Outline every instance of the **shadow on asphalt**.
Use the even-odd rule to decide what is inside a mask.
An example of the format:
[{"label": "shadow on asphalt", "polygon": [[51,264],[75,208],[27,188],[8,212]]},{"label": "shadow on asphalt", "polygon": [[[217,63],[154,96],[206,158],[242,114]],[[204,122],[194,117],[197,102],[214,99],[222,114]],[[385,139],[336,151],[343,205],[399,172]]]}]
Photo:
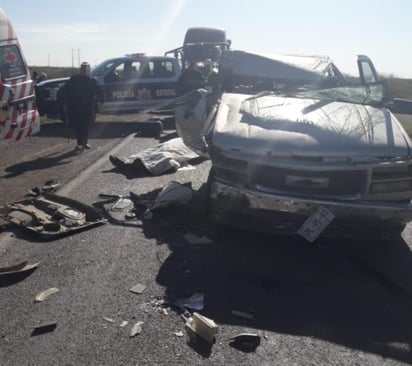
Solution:
[{"label": "shadow on asphalt", "polygon": [[[132,133],[136,133],[136,137],[142,138],[142,135],[148,137],[153,138],[150,125],[138,126],[138,122],[134,123],[126,122],[100,122],[95,124],[90,130],[89,138],[94,139],[99,138],[103,139],[112,138],[118,138],[126,136]],[[62,165],[71,163],[71,158],[78,154],[73,150],[62,153],[54,153],[31,160],[9,166],[4,169],[7,173],[2,178],[13,178],[28,171],[43,170]],[[71,139],[74,139],[74,131],[71,129],[67,130],[63,123],[50,123],[42,127],[38,137],[62,137],[66,136]],[[147,176],[151,176],[143,169],[124,169],[125,176],[129,179]],[[165,141],[170,138],[174,134],[170,134],[161,137],[161,141]]]},{"label": "shadow on asphalt", "polygon": [[32,274],[36,269],[36,267],[29,271],[20,273],[16,273],[5,275],[0,276],[0,288],[2,287],[6,287],[14,285],[24,280]]},{"label": "shadow on asphalt", "polygon": [[[155,281],[165,288],[165,297],[170,303],[198,292],[203,293],[205,306],[201,313],[212,319],[219,325],[234,325],[253,330],[258,333],[268,331],[276,333],[314,338],[407,363],[412,363],[411,346],[411,335],[412,273],[405,270],[412,267],[412,252],[402,237],[389,243],[370,242],[355,240],[337,240],[319,239],[315,245],[309,245],[302,238],[267,235],[215,227],[206,220],[203,207],[205,189],[204,185],[184,209],[178,207],[163,210],[151,220],[141,220],[128,221],[112,218],[108,223],[142,228],[145,236],[157,242],[160,267]],[[213,240],[211,244],[189,244],[182,236],[190,232],[200,236],[204,235]],[[202,343],[191,343],[191,347],[203,357],[208,358],[211,350]],[[248,319],[233,315],[233,309],[248,314],[253,318]],[[114,200],[101,200],[100,205],[110,207]],[[221,337],[229,338],[235,334],[222,334]]]},{"label": "shadow on asphalt", "polygon": [[1,178],[13,178],[19,175],[23,174],[28,171],[41,170],[47,169],[61,165],[69,164],[73,160],[69,159],[77,155],[77,154],[74,150],[62,153],[52,153],[43,157],[39,157],[33,160],[20,163],[9,166],[4,169],[7,173]]},{"label": "shadow on asphalt", "polygon": [[[100,122],[96,123],[90,128],[89,133],[89,139],[97,139],[118,138],[123,137],[131,133],[137,132],[137,122],[130,122],[113,121],[109,122]],[[74,138],[75,136],[73,128],[67,128],[63,122],[55,122],[42,125],[40,132],[35,137],[61,137]]]},{"label": "shadow on asphalt", "polygon": [[[101,120],[93,124],[93,125],[90,129],[89,138],[94,139],[120,138],[128,135],[132,133],[148,137],[155,137],[158,130],[153,128],[159,118],[152,116],[134,114],[131,116],[127,115],[122,117],[114,115],[109,117],[111,120]],[[42,125],[40,132],[35,136],[40,137],[61,137],[74,138],[74,130],[71,128],[67,128],[63,122],[51,122],[46,124]],[[161,118],[164,131],[173,130],[175,129],[174,119],[170,116]]]},{"label": "shadow on asphalt", "polygon": [[[158,284],[165,287],[165,296],[171,303],[178,298],[185,298],[197,292],[204,293],[205,306],[201,313],[219,324],[235,325],[263,331],[316,338],[404,362],[412,363],[411,346],[411,333],[412,317],[410,313],[412,294],[406,287],[412,288],[412,274],[401,273],[400,268],[412,268],[412,252],[402,238],[390,243],[382,243],[351,240],[335,240],[319,239],[316,245],[309,245],[300,237],[284,237],[227,229],[216,230],[198,213],[203,211],[200,197],[197,206],[166,212],[156,220],[143,221],[143,229],[146,237],[156,239],[159,247],[161,267],[156,278]],[[189,244],[182,236],[189,232],[214,239],[212,244]],[[245,319],[232,314],[233,309],[253,315],[253,319]],[[171,254],[166,256],[161,254],[163,245],[171,249]],[[396,279],[403,277],[404,284],[397,284]],[[399,266],[387,266],[386,260]],[[202,356],[207,357],[207,353],[197,350]]]}]

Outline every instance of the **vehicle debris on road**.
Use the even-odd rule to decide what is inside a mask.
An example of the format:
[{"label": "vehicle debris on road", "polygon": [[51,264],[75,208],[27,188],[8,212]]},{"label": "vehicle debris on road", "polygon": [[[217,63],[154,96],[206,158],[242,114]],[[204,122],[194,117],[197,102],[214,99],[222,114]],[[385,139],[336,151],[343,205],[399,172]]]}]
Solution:
[{"label": "vehicle debris on road", "polygon": [[6,276],[27,272],[36,269],[39,264],[39,263],[30,264],[29,265],[27,260],[26,260],[11,266],[0,267],[0,276]]},{"label": "vehicle debris on road", "polygon": [[215,342],[215,337],[218,331],[218,327],[214,321],[196,312],[194,312],[192,317],[188,321],[185,326],[191,338],[197,336],[208,342],[212,344]]},{"label": "vehicle debris on road", "polygon": [[261,341],[261,337],[257,334],[253,333],[242,333],[237,335],[230,339],[230,346],[231,346],[244,352],[254,352],[258,346],[259,346]]},{"label": "vehicle debris on road", "polygon": [[146,287],[146,286],[142,284],[138,284],[129,289],[130,292],[137,294],[141,294],[145,291]]},{"label": "vehicle debris on road", "polygon": [[232,314],[238,317],[244,318],[245,319],[252,320],[254,317],[254,313],[250,312],[243,311],[239,310],[232,310]]},{"label": "vehicle debris on road", "polygon": [[0,217],[16,225],[20,226],[45,238],[53,239],[63,235],[105,223],[104,219],[99,211],[93,207],[76,200],[66,197],[46,192],[41,192],[38,196],[2,206],[0,208]]},{"label": "vehicle debris on road", "polygon": [[53,193],[54,192],[59,188],[61,187],[61,183],[55,178],[50,178],[52,179],[48,179],[44,184],[41,189],[42,191],[47,192]]},{"label": "vehicle debris on road", "polygon": [[195,293],[189,297],[185,298],[179,299],[173,302],[173,306],[174,305],[182,309],[201,310],[204,308],[204,294],[202,293]]},{"label": "vehicle debris on road", "polygon": [[[171,181],[159,189],[139,195],[132,192],[127,196],[112,194],[100,193],[99,197],[109,200],[116,199],[115,203],[110,210],[111,212],[106,208],[103,201],[98,202],[102,209],[107,214],[118,224],[125,222],[114,217],[111,213],[112,212],[121,211],[120,208],[127,211],[124,218],[127,220],[138,219],[142,220],[143,219],[149,220],[153,218],[155,212],[167,208],[174,206],[187,204],[193,197],[193,190],[191,187],[191,183],[180,183],[175,181]],[[114,205],[118,209],[113,210]]]},{"label": "vehicle debris on road", "polygon": [[57,326],[57,322],[53,321],[47,321],[35,326],[31,334],[31,336],[35,336],[46,333],[51,332],[55,330]]},{"label": "vehicle debris on road", "polygon": [[184,335],[185,334],[181,331],[178,331],[174,333],[175,335],[175,336],[179,337],[183,337]]},{"label": "vehicle debris on road", "polygon": [[128,210],[126,209],[130,209],[133,204],[133,203],[131,199],[122,197],[123,198],[118,198],[111,208],[111,211],[116,211],[116,212]]},{"label": "vehicle debris on road", "polygon": [[134,324],[131,330],[130,334],[130,338],[135,336],[141,334],[142,330],[143,330],[142,325],[145,323],[142,321],[138,321],[138,322]]},{"label": "vehicle debris on road", "polygon": [[183,205],[188,203],[192,199],[193,195],[193,191],[190,185],[180,183],[175,181],[171,181],[163,187],[158,194],[156,198],[144,213],[144,219],[151,219],[153,216],[153,211],[163,208],[169,207],[173,205]]},{"label": "vehicle debris on road", "polygon": [[37,302],[41,302],[53,294],[58,293],[60,290],[58,288],[54,287],[47,289],[38,293],[35,297],[35,301]]},{"label": "vehicle debris on road", "polygon": [[115,323],[114,319],[107,317],[103,317],[104,320],[111,323]]}]

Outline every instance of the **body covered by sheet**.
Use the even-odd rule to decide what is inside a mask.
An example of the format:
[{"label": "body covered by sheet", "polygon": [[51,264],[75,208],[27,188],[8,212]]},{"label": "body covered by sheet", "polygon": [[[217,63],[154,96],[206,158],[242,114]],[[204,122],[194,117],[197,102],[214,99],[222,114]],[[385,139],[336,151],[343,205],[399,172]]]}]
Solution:
[{"label": "body covered by sheet", "polygon": [[172,170],[176,170],[193,159],[199,158],[199,155],[185,145],[181,138],[174,138],[163,143],[157,144],[152,147],[141,151],[126,158],[123,163],[131,167],[140,165],[136,164],[136,161],[141,162],[146,169],[153,175],[160,175]]}]

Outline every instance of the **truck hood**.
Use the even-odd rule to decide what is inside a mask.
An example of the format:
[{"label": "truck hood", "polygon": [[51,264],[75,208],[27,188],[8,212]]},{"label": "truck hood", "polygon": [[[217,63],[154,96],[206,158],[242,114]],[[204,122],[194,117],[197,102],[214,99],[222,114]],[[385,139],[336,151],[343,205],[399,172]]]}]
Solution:
[{"label": "truck hood", "polygon": [[410,140],[397,119],[387,109],[353,103],[297,97],[283,97],[270,95],[257,97],[242,94],[224,93],[216,117],[212,139],[213,145],[223,151],[230,150],[257,155],[286,156],[352,156],[387,157],[408,156],[410,152]]}]

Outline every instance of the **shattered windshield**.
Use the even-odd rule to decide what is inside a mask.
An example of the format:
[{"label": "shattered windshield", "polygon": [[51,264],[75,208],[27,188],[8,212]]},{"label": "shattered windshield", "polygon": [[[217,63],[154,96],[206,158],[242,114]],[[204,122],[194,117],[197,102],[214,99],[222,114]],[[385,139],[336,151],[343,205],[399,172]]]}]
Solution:
[{"label": "shattered windshield", "polygon": [[380,104],[384,98],[384,88],[382,83],[379,83],[371,85],[358,85],[317,90],[303,92],[296,95],[298,97],[323,100],[345,102],[351,103],[373,105]]},{"label": "shattered windshield", "polygon": [[[333,101],[369,105],[378,105],[383,102],[385,95],[384,83],[374,83],[376,84],[362,85],[352,85],[348,86],[324,89],[308,90],[303,91],[301,90],[286,93],[279,96],[293,97],[305,99],[315,99],[325,101]],[[264,96],[273,95],[280,95],[273,93],[263,93],[248,99],[256,99]]]}]

